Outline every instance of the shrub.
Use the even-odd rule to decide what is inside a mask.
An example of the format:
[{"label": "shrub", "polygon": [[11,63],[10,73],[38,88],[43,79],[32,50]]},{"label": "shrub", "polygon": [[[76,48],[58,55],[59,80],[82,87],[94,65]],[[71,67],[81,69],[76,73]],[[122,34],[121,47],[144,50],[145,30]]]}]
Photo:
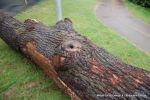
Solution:
[{"label": "shrub", "polygon": [[134,3],[142,6],[148,8],[150,8],[150,0],[128,0]]}]

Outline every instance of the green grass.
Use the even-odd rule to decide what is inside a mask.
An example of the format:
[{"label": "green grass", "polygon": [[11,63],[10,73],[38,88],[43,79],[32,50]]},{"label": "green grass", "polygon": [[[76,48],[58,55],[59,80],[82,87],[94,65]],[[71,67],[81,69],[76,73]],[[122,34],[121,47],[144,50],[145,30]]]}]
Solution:
[{"label": "green grass", "polygon": [[133,3],[128,0],[124,0],[125,3],[128,7],[131,12],[132,13],[134,13],[132,14],[138,17],[138,18],[142,20],[146,23],[149,23],[150,25],[150,8],[145,8],[140,6]]},{"label": "green grass", "polygon": [[0,100],[2,99],[3,100],[61,100],[61,98],[64,98],[64,100],[68,100],[68,97],[64,96],[65,95],[61,92],[59,90],[49,78],[44,75],[42,71],[33,65],[28,62],[24,57],[14,51],[10,48],[1,40],[0,41],[0,52],[1,50],[0,57]]},{"label": "green grass", "polygon": [[[23,100],[21,99],[28,100],[68,100],[69,98],[67,97],[61,92],[59,90],[49,78],[44,75],[42,71],[33,65],[29,63],[26,59],[16,52],[11,49],[1,40],[0,41],[0,99]],[[124,39],[106,27],[101,23],[98,20],[94,15],[94,11],[93,10],[95,5],[97,1],[95,0],[62,0],[63,2],[63,16],[65,17],[69,17],[73,21],[75,29],[83,35],[86,36],[94,42],[99,46],[104,48],[111,53],[126,62],[133,65],[144,69],[150,71],[150,56],[147,55],[133,46]],[[30,18],[37,19],[41,21],[46,25],[54,25],[55,21],[54,4],[54,0],[43,0],[36,5],[17,15],[16,18],[20,20],[20,21],[24,21],[25,19]]]}]

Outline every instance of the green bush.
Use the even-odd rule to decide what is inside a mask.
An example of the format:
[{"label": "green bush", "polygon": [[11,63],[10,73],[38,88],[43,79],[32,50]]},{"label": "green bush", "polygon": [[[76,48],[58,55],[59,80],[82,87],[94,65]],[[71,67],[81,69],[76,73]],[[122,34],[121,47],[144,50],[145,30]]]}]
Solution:
[{"label": "green bush", "polygon": [[128,0],[134,3],[142,6],[148,8],[150,8],[150,0]]}]

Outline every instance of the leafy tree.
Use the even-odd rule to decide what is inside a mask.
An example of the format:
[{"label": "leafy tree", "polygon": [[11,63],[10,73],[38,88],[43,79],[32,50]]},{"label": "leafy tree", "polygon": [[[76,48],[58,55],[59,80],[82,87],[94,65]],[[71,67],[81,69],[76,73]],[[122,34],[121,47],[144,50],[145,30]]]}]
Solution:
[{"label": "leafy tree", "polygon": [[148,8],[150,8],[150,0],[128,0],[134,3],[142,6]]}]

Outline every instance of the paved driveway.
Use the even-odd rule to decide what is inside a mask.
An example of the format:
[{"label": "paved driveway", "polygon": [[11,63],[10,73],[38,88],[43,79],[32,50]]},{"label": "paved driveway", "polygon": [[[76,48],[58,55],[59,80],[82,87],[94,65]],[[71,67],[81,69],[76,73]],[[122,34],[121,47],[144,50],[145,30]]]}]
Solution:
[{"label": "paved driveway", "polygon": [[0,10],[3,11],[7,12],[8,13],[13,16],[17,14],[17,13],[30,6],[36,3],[37,2],[41,0],[26,0],[28,4],[26,6],[25,0],[0,0]]},{"label": "paved driveway", "polygon": [[107,26],[111,28],[115,31],[120,35],[124,37],[137,47],[146,52],[150,54],[150,25],[145,23],[140,20],[136,18],[128,11],[127,7],[123,4],[122,0],[100,0],[96,8],[96,16]]}]

